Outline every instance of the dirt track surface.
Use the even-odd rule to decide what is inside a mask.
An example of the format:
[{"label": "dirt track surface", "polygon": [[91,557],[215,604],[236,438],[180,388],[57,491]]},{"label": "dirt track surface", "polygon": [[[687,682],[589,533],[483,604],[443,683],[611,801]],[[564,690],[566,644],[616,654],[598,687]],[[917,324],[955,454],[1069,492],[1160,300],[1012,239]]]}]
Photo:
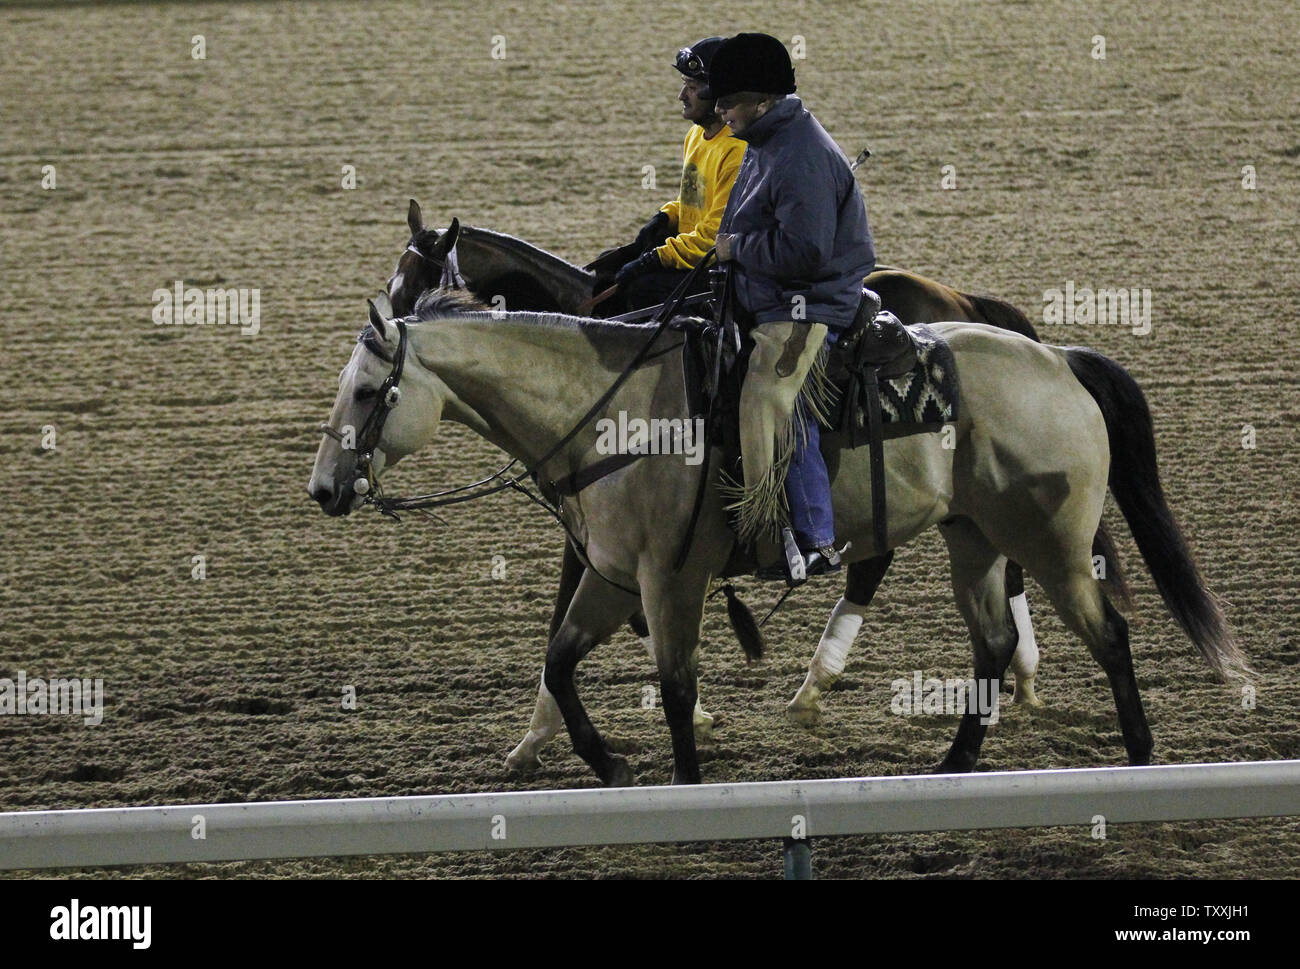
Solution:
[{"label": "dirt track surface", "polygon": [[[1138,596],[1130,618],[1136,667],[1161,764],[1300,758],[1297,593],[1297,375],[1292,359],[1300,284],[1300,112],[1293,83],[1300,10],[1291,2],[1237,4],[1214,14],[1166,1],[1131,12],[1017,4],[793,4],[729,4],[727,23],[693,24],[694,5],[423,3],[127,4],[0,9],[0,310],[4,386],[0,448],[10,476],[0,571],[0,675],[103,677],[107,709],[97,728],[68,717],[0,717],[0,810],[589,787],[598,782],[561,740],[539,773],[520,780],[502,766],[531,715],[562,539],[552,522],[504,497],[452,512],[447,528],[361,516],[327,520],[304,493],[317,441],[368,297],[383,283],[406,239],[405,200],[418,197],[431,224],[460,220],[513,233],[580,263],[634,231],[675,190],[683,125],[674,106],[673,51],[702,34],[752,29],[807,39],[798,90],[850,157],[869,144],[875,156],[859,174],[881,260],[1011,301],[1040,321],[1044,291],[1066,285],[1150,288],[1153,329],[1042,327],[1048,342],[1091,344],[1127,366],[1151,401],[1166,492],[1256,671],[1257,706],[1244,710],[1240,689],[1218,684],[1166,613],[1117,512],[1107,511]],[[933,532],[900,553],[818,731],[805,733],[782,719],[840,587],[831,580],[802,589],[768,626],[771,659],[747,668],[717,605],[706,618],[700,691],[720,722],[702,766],[707,782],[908,774],[937,761],[951,740],[955,717],[891,715],[892,679],[969,676],[971,650],[950,594],[944,545]],[[1268,821],[1111,826],[1104,842],[1074,828],[834,839],[816,847],[819,877],[1294,877],[1300,873],[1300,822]],[[127,875],[214,877],[779,877],[775,844],[735,843],[121,869]],[[983,770],[1121,765],[1124,753],[1106,678],[1032,585],[1045,710],[1008,707],[984,746]],[[626,750],[641,784],[666,784],[672,765],[663,713],[640,706],[653,671],[626,631],[580,666],[579,686],[595,722]],[[261,289],[261,331],[154,325],[152,293],[175,282]],[[391,475],[396,493],[471,481],[497,465],[499,454],[461,428],[449,425],[437,446]],[[764,609],[775,593],[750,585],[746,597]],[[190,58],[192,35],[206,36],[207,60]],[[358,710],[340,709],[344,686],[356,686]],[[941,189],[943,165],[956,166],[957,190]],[[342,165],[356,165],[356,189],[341,189]],[[42,165],[56,166],[57,188],[41,189]],[[645,164],[657,167],[657,189],[640,187]],[[193,555],[206,556],[206,580],[191,578]],[[492,59],[492,35],[505,35],[506,58]],[[55,426],[57,449],[42,448],[43,426]]]}]

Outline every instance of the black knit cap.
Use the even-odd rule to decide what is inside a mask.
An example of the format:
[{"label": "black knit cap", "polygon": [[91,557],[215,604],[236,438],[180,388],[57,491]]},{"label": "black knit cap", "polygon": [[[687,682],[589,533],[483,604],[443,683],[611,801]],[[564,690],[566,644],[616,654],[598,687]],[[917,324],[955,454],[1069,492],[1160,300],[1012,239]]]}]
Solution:
[{"label": "black knit cap", "polygon": [[796,91],[794,71],[788,51],[778,38],[763,33],[740,33],[724,41],[714,54],[709,69],[708,90],[700,93],[703,98],[716,99],[744,91],[772,94],[790,94]]},{"label": "black knit cap", "polygon": [[688,47],[678,51],[674,66],[687,79],[708,81],[711,62],[717,50],[724,42],[724,38],[716,35],[697,41]]}]

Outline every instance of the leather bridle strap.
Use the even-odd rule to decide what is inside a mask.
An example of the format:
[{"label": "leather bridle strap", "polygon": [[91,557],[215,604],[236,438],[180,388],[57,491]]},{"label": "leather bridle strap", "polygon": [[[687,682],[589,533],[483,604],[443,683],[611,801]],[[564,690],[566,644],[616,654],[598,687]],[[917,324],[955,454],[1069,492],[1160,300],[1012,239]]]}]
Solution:
[{"label": "leather bridle strap", "polygon": [[[382,499],[376,494],[379,487],[372,465],[374,452],[382,436],[382,431],[390,413],[399,403],[401,394],[399,383],[403,373],[407,350],[408,338],[406,323],[400,319],[395,321],[399,336],[391,370],[376,392],[377,402],[362,428],[356,443],[358,454],[358,471],[367,481],[368,487],[365,500],[369,503],[375,503],[383,512]],[[368,329],[359,338],[359,342],[374,352],[374,348],[367,341]]]}]

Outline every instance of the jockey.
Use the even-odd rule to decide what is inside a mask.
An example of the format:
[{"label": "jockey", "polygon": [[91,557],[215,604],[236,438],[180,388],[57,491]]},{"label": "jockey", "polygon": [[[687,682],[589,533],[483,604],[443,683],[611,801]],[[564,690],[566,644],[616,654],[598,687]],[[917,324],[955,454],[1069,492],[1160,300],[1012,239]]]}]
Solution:
[{"label": "jockey", "polygon": [[[875,256],[863,200],[843,152],[796,96],[793,66],[783,43],[766,34],[742,33],[725,41],[711,63],[708,95],[716,100],[719,115],[749,147],[716,236],[717,255],[733,274],[741,322],[751,324],[754,345],[741,395],[741,441],[744,487],[732,508],[738,511],[741,539],[774,536],[784,523],[786,506],[806,576],[838,570],[828,474],[820,452],[816,413],[825,393],[819,352],[851,324],[861,301],[862,281],[874,268]],[[786,568],[760,570],[760,577],[802,580],[793,561]]]},{"label": "jockey", "polygon": [[678,100],[683,104],[682,118],[693,123],[684,139],[684,157],[679,196],[665,204],[642,229],[632,244],[605,252],[587,268],[607,277],[613,272],[630,310],[655,305],[667,299],[678,284],[714,245],[714,238],[745,150],[745,143],[734,137],[716,114],[714,102],[701,94],[707,84],[710,59],[723,42],[721,37],[708,37],[678,51],[674,66],[683,78]]}]

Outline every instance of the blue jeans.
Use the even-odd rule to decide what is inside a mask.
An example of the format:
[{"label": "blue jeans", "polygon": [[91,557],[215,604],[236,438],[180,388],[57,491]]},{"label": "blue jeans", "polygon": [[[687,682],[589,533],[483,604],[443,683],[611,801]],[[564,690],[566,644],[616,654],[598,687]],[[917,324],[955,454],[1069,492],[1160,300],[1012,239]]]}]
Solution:
[{"label": "blue jeans", "polygon": [[[828,472],[820,451],[820,429],[816,420],[810,417],[804,420],[805,441],[801,447],[796,433],[796,445],[785,483],[785,491],[790,510],[791,526],[800,549],[806,552],[834,544],[834,522]],[[840,332],[832,328],[827,334],[826,343],[831,346],[838,338]]]}]

